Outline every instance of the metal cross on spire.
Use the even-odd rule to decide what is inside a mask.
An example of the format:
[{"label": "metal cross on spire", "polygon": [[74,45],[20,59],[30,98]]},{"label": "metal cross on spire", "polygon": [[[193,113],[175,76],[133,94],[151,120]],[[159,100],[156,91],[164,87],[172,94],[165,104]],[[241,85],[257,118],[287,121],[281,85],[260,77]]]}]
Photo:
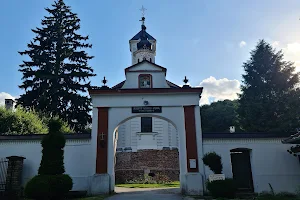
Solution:
[{"label": "metal cross on spire", "polygon": [[142,23],[143,26],[145,21],[145,16],[144,18],[145,14],[145,11],[148,10],[142,6],[143,7],[139,10],[142,12],[142,19],[140,20]]},{"label": "metal cross on spire", "polygon": [[142,6],[143,7],[139,10],[142,12],[142,17],[146,16],[145,15],[145,11],[148,10]]}]

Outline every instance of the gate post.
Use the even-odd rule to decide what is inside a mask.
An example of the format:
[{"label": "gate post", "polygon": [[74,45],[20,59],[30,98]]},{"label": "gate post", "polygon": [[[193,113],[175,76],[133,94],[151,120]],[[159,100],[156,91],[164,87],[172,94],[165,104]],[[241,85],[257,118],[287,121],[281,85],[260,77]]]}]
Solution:
[{"label": "gate post", "polygon": [[6,180],[5,192],[10,196],[14,196],[16,197],[20,196],[21,186],[22,177],[23,163],[24,157],[14,156],[9,156],[11,157],[7,157],[8,161],[7,175]]}]

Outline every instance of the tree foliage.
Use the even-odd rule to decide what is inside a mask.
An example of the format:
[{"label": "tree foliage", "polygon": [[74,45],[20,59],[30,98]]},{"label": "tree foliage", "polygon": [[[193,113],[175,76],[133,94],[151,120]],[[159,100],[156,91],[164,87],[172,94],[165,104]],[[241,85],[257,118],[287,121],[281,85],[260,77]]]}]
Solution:
[{"label": "tree foliage", "polygon": [[229,100],[226,100],[222,101],[214,102],[209,105],[205,105],[201,106],[201,122],[203,132],[229,132],[229,128],[230,126],[234,126],[238,129],[239,126],[238,121],[237,113],[238,105],[238,101],[236,100],[233,101]]},{"label": "tree foliage", "polygon": [[300,107],[297,105],[300,99],[299,82],[299,73],[295,72],[294,64],[291,62],[284,61],[282,51],[277,51],[269,44],[263,40],[260,40],[255,48],[251,53],[251,58],[242,65],[246,73],[243,76],[243,84],[241,87],[242,92],[239,99],[240,106],[238,111],[241,125],[244,130],[260,132],[294,131],[296,127],[300,127]]},{"label": "tree foliage", "polygon": [[92,68],[88,65],[88,61],[93,58],[86,53],[85,50],[91,48],[91,44],[87,43],[88,36],[81,36],[78,32],[80,28],[80,20],[76,14],[72,12],[69,6],[66,6],[63,0],[57,0],[52,6],[52,8],[45,8],[49,15],[44,18],[41,23],[42,27],[38,28],[32,30],[36,35],[32,41],[27,45],[28,49],[19,53],[26,56],[30,59],[25,61],[20,66],[19,71],[23,73],[23,82],[19,87],[25,90],[25,94],[21,95],[17,102],[27,108],[33,108],[38,111],[48,113],[52,116],[58,116],[68,122],[75,131],[82,131],[91,120],[89,113],[91,110],[91,101],[89,97],[84,95],[90,87],[89,77],[95,76]]},{"label": "tree foliage", "polygon": [[[48,124],[51,118],[50,116],[47,116],[41,113],[39,113],[33,110],[27,110],[20,107],[18,107],[14,110],[8,109],[8,110],[3,107],[0,107],[0,134],[5,135],[15,135],[38,134],[44,134],[48,133]],[[72,131],[66,122],[63,122],[62,128],[62,132],[65,133],[71,133]]]},{"label": "tree foliage", "polygon": [[21,108],[18,108],[13,111],[14,110],[8,109],[8,110],[3,107],[0,107],[0,134],[13,134],[17,135],[24,134],[46,134],[48,130],[47,125],[44,121],[40,119],[38,114],[34,111],[27,111]]}]

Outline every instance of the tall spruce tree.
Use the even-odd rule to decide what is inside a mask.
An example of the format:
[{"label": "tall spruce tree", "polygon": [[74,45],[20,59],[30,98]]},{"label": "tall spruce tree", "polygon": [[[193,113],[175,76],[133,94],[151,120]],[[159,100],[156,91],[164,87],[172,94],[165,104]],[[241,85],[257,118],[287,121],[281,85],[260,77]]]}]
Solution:
[{"label": "tall spruce tree", "polygon": [[20,66],[19,71],[23,73],[23,82],[19,87],[25,90],[25,94],[21,95],[17,102],[24,107],[34,108],[35,110],[45,112],[49,114],[58,116],[68,122],[75,131],[82,131],[91,120],[89,113],[91,110],[91,101],[89,97],[84,95],[90,87],[89,77],[95,76],[92,68],[88,65],[88,61],[94,57],[89,55],[84,50],[93,47],[87,41],[89,37],[78,34],[80,27],[80,20],[76,14],[72,12],[69,6],[65,5],[64,0],[58,0],[49,8],[44,9],[51,15],[45,17],[41,23],[42,27],[31,30],[36,34],[34,39],[27,45],[29,49],[19,53],[22,55],[27,55],[31,60],[25,61]]},{"label": "tall spruce tree", "polygon": [[260,40],[255,48],[251,53],[251,57],[243,66],[245,73],[243,76],[242,92],[239,101],[240,105],[238,109],[240,124],[245,131],[268,132],[286,132],[295,131],[295,128],[300,127],[300,120],[299,116],[300,110],[298,105],[300,101],[299,80],[299,73],[295,72],[294,64],[291,62],[284,61],[282,51],[277,51],[269,44],[263,40]]}]

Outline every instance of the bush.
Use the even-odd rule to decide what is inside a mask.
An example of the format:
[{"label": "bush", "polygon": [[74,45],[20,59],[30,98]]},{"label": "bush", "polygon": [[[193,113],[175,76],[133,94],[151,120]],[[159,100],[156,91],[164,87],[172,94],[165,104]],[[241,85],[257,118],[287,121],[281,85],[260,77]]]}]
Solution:
[{"label": "bush", "polygon": [[36,199],[34,200],[59,199],[63,199],[66,195],[72,188],[73,184],[72,179],[67,175],[64,174],[60,175],[38,175],[34,177],[26,184],[25,188],[24,193],[27,198]]},{"label": "bush", "polygon": [[[26,110],[20,107],[18,107],[14,110],[8,110],[3,107],[0,106],[0,134],[4,134],[8,135],[12,134],[16,135],[25,134],[47,134],[48,132],[48,125],[51,120],[51,117],[44,115],[46,114],[36,112],[33,110]],[[62,122],[62,132],[65,133],[71,133],[72,131],[66,122]]]},{"label": "bush", "polygon": [[237,191],[237,189],[233,179],[226,178],[225,180],[218,180],[210,182],[207,182],[207,188],[212,196],[216,198],[234,198]]},{"label": "bush", "polygon": [[62,198],[71,190],[73,185],[71,177],[67,175],[63,174],[65,172],[64,165],[64,151],[63,149],[65,145],[66,141],[62,132],[63,121],[57,118],[52,118],[54,119],[49,120],[49,132],[43,139],[41,143],[43,148],[42,153],[42,159],[40,165],[40,167],[38,171],[39,175],[30,180],[26,186],[24,192],[26,197],[36,199],[58,199]]},{"label": "bush", "polygon": [[46,134],[48,130],[47,129],[47,125],[40,119],[38,114],[34,111],[27,111],[24,109],[18,107],[16,110],[8,110],[3,107],[0,107],[0,134],[38,134],[36,133],[42,134]]},{"label": "bush", "polygon": [[203,159],[204,164],[209,167],[211,171],[212,171],[216,174],[221,174],[223,169],[223,166],[221,161],[221,157],[217,154],[214,152],[209,152],[204,155],[202,161]]},{"label": "bush", "polygon": [[49,120],[49,134],[45,135],[41,143],[43,148],[42,153],[42,158],[40,166],[38,173],[41,175],[53,175],[62,174],[65,172],[63,159],[64,161],[64,151],[63,149],[65,145],[66,141],[63,134],[62,133],[63,121],[57,118],[56,118]]}]

